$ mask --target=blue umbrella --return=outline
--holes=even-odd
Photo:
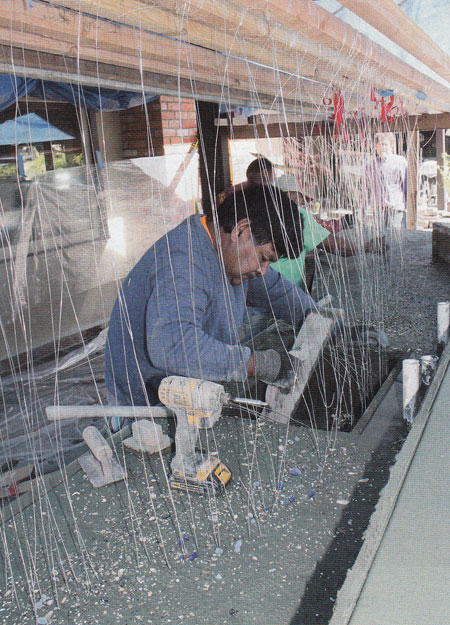
[[[43,119],[34,113],[30,113],[5,122],[0,125],[0,145],[13,145],[48,142],[54,142],[74,139],[74,137],[60,130]]]

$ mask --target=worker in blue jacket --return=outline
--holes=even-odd
[[[169,375],[178,375],[215,381],[244,381],[251,376],[274,383],[284,374],[282,356],[275,350],[254,351],[239,342],[247,304],[265,309],[270,316],[283,319],[297,327],[309,311],[315,307],[315,302],[296,285],[271,268],[270,264],[283,257],[298,258],[303,246],[302,226],[298,210],[285,193],[273,186],[263,186],[240,190],[217,207],[214,218],[193,214],[162,237],[148,250],[127,276],[121,287],[111,315],[105,353],[106,381],[109,403],[119,405],[157,405],[160,380]]]

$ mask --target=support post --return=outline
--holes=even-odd
[[[46,171],[50,171],[54,170],[54,166],[52,148],[52,143],[50,142],[44,142],[42,145],[43,149],[45,164]]]
[[[420,151],[419,134],[418,130],[415,129],[407,132],[407,159],[408,163],[407,174],[407,207],[406,224],[408,229],[416,230],[417,214],[418,176],[419,168],[419,157]]]
[[[441,129],[436,129],[436,150],[437,172],[437,208],[440,213],[446,210],[446,192],[441,171],[444,170],[445,162],[444,163],[445,143],[445,130]]]
[[[199,148],[200,175],[203,212],[211,216],[216,195],[225,189],[230,184],[229,175],[229,159],[228,138],[214,122],[219,116],[219,107],[216,103],[196,101]]]
[[[79,107],[80,130],[81,138],[84,159],[86,165],[90,165],[94,163],[93,149],[91,135],[91,121],[88,113],[84,107]]]

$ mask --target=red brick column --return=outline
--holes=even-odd
[[[197,126],[194,100],[169,96],[161,96],[159,99],[160,105],[162,132],[162,141],[164,146],[187,143],[190,144],[197,139]]]
[[[147,111],[143,106],[121,111],[121,127],[123,151],[123,158],[133,158],[149,156],[160,156],[166,154],[166,147],[178,144],[190,144],[197,139],[197,130],[195,106],[194,100],[169,96],[161,96],[147,104]]]

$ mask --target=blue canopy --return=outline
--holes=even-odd
[[[0,110],[4,110],[13,104],[20,98],[30,96],[45,100],[62,101],[69,102],[75,106],[79,106],[94,111],[108,111],[125,109],[140,105],[143,101],[148,102],[160,96],[153,94],[144,94],[140,93],[70,84],[66,83],[18,77],[10,75],[0,75]]]
[[[74,139],[74,137],[56,128],[34,113],[31,113],[5,122],[0,125],[0,145],[13,145],[33,143],[65,141],[66,140]]]

